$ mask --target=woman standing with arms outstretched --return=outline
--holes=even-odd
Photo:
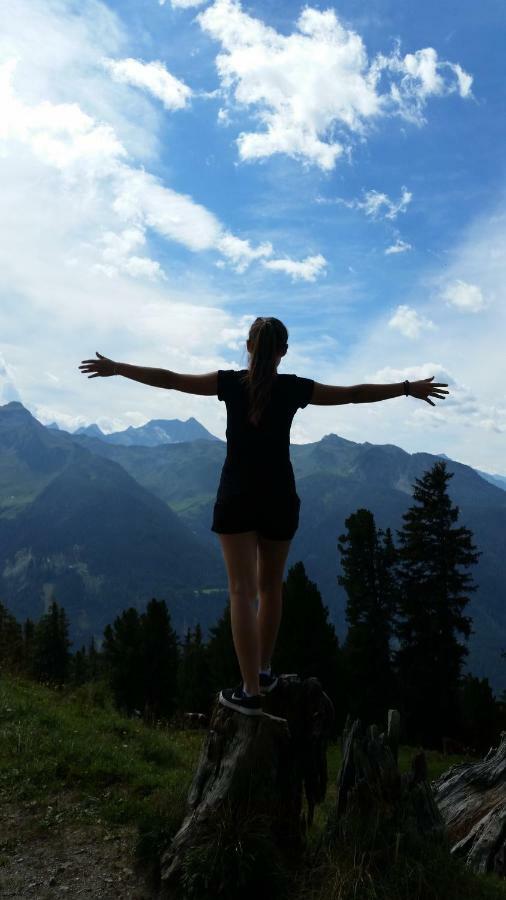
[[[202,395],[216,396],[227,404],[227,452],[214,505],[211,529],[219,536],[228,576],[233,640],[243,681],[235,688],[225,688],[220,693],[219,702],[246,715],[262,714],[262,694],[275,689],[277,678],[270,667],[281,618],[283,575],[291,541],[298,527],[300,503],[289,453],[291,423],[297,410],[306,406],[375,402],[407,394],[435,405],[428,397],[445,398],[447,384],[432,382],[433,377],[418,381],[382,385],[364,384],[347,387],[327,385],[293,374],[277,374],[278,365],[288,349],[288,332],[283,323],[275,317],[258,317],[251,325],[246,345],[249,357],[248,368],[243,370],[222,370],[200,375],[185,375],[162,369],[137,366],[113,361],[96,352],[98,359],[83,360],[79,368],[90,377],[120,375],[153,386]]]

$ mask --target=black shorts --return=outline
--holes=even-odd
[[[271,495],[264,496],[258,495],[241,495],[230,497],[217,497],[213,512],[212,531],[226,534],[253,531],[266,538],[276,540],[291,540],[297,531],[299,522],[300,501],[299,494],[295,493],[280,497]]]

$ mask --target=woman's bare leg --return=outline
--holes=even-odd
[[[282,612],[282,587],[284,570],[291,541],[271,540],[258,535],[258,562],[257,566],[259,602],[258,611],[258,624],[260,663],[260,669],[267,669],[270,665],[279,629]]]
[[[255,531],[236,534],[219,534],[221,544],[228,575],[231,612],[231,621],[233,640],[245,688],[250,693],[259,694],[259,646],[256,604],[257,590],[257,535]]]

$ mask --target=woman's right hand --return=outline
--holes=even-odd
[[[87,376],[90,378],[97,377],[107,377],[116,374],[115,369],[117,364],[112,360],[100,354],[96,351],[97,360],[93,359],[83,360],[79,368],[83,374],[87,374],[89,371],[95,373]]]
[[[431,383],[434,376],[421,380],[410,382],[408,387],[409,395],[424,400],[434,407],[436,405],[429,398],[429,395],[439,399],[446,399],[445,395],[450,392],[442,389],[448,387],[448,385],[444,383]]]

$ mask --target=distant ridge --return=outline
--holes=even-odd
[[[501,489],[506,491],[506,476],[498,474],[493,474],[485,472],[481,470],[476,470],[485,480]]]
[[[211,433],[192,416],[185,421],[174,419],[169,420],[159,419],[151,420],[141,426],[136,427],[130,426],[124,430],[107,434],[102,431],[98,425],[94,424],[79,427],[73,433],[77,435],[83,434],[91,437],[95,437],[108,443],[125,446],[155,446],[192,441],[200,439],[215,441],[221,440]]]

